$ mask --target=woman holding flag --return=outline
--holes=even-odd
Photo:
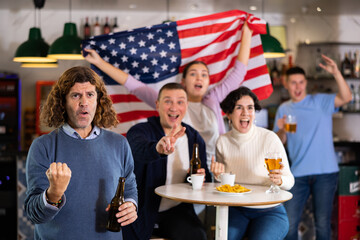
[[[210,76],[208,67],[203,61],[193,61],[187,64],[184,69],[181,82],[184,86],[188,94],[189,106],[185,117],[183,121],[196,129],[203,138],[206,144],[207,160],[208,166],[210,166],[211,160],[215,154],[215,143],[220,134],[225,133],[225,125],[220,107],[220,103],[227,95],[231,91],[238,88],[243,81],[247,71],[247,66],[250,53],[251,41],[253,30],[250,29],[246,19],[242,29],[241,42],[233,70],[221,81],[209,90],[210,80]],[[158,95],[157,91],[146,84],[136,79],[129,74],[115,67],[101,58],[95,50],[91,49],[85,48],[86,54],[85,59],[90,63],[97,67],[118,83],[126,87],[131,94],[133,94],[146,103],[155,109],[155,102]]]

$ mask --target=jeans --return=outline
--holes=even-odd
[[[288,215],[290,225],[288,234],[286,237],[287,240],[298,240],[298,227],[304,207],[310,194],[312,194],[316,235],[317,240],[331,240],[331,217],[334,197],[337,187],[338,177],[338,173],[332,173],[330,174],[313,175],[302,177],[295,177],[295,184],[290,192],[293,194],[293,198],[285,203],[285,207]]]
[[[286,235],[289,228],[289,224],[285,209],[283,205],[278,206],[269,208],[262,209],[239,207],[229,207],[229,217],[228,240],[241,240],[245,233],[249,240],[272,240],[283,239]]]

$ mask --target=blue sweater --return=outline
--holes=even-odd
[[[165,134],[162,127],[161,128],[159,117],[150,117],[146,123],[140,123],[134,126],[128,131],[127,136],[134,157],[135,165],[134,173],[135,172],[139,195],[138,215],[138,219],[132,224],[123,228],[124,239],[141,239],[139,240],[149,239],[152,233],[159,209],[161,197],[154,193],[155,188],[162,185],[165,185],[166,180],[167,162],[167,155],[160,155],[156,150],[156,144]],[[186,127],[186,134],[188,138],[189,159],[190,161],[194,143],[199,143],[199,154],[201,161],[201,167],[205,169],[206,173],[206,181],[211,181],[211,177],[206,162],[206,153],[205,144],[198,132],[188,125],[182,123],[182,125]]]
[[[133,172],[134,165],[131,151],[126,139],[121,135],[102,129],[98,137],[90,140],[76,139],[69,136],[60,128],[38,138],[31,145],[26,162],[27,196],[25,200],[25,210],[28,217],[35,225],[35,239],[77,239],[108,239],[122,239],[122,234],[110,232],[105,229],[108,214],[105,210],[115,193],[119,177],[126,177],[125,190],[125,198],[131,198],[137,202],[137,192],[135,176]],[[42,197],[44,192],[50,185],[45,173],[53,161],[66,163],[72,171],[72,176],[65,194],[66,201],[59,209],[44,203]]]

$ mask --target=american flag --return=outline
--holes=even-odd
[[[255,92],[260,100],[269,97],[272,92],[272,87],[265,60],[261,43],[260,35],[266,33],[266,22],[248,13],[238,10],[233,10],[215,14],[140,28],[132,30],[97,36],[83,41],[83,47],[95,49],[103,59],[139,80],[158,90],[165,84],[169,82],[180,82],[183,69],[186,64],[194,60],[204,61],[208,66],[210,73],[210,84],[215,84],[223,79],[229,71],[233,67],[240,47],[242,28],[246,20],[253,32],[248,70],[242,85],[247,86]],[[129,93],[125,88],[117,83],[96,67],[92,65],[93,69],[102,77],[107,86],[107,90],[113,101],[115,109],[121,122],[114,131],[124,135],[130,127],[139,122],[145,121],[147,117],[157,115],[156,110]]]

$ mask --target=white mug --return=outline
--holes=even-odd
[[[191,176],[187,177],[187,181],[190,183],[192,183],[192,186],[193,190],[201,190],[203,183],[204,179],[204,175],[202,174],[192,174]]]
[[[222,185],[229,184],[230,186],[234,186],[235,180],[235,174],[227,173],[223,173],[220,175],[221,183]]]

